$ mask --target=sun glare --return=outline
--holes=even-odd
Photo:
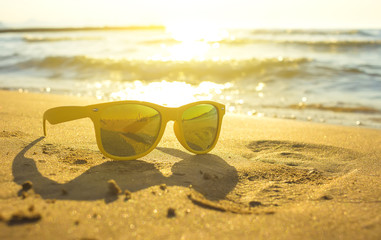
[[[182,42],[202,41],[206,42],[214,42],[219,41],[225,38],[229,35],[227,31],[219,29],[217,26],[203,22],[198,23],[196,22],[189,23],[184,23],[170,24],[166,25],[166,31],[172,35],[173,39]]]
[[[169,24],[166,25],[166,32],[175,40],[180,43],[173,45],[162,45],[162,48],[164,48],[167,55],[160,55],[154,56],[150,59],[166,61],[180,61],[201,60],[205,60],[208,53],[212,50],[218,49],[220,45],[217,42],[228,37],[229,33],[225,30],[222,30],[217,27],[207,23],[203,22],[195,22],[187,23],[181,22],[183,23]]]

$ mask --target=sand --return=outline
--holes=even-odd
[[[381,239],[381,131],[359,127],[347,127],[286,120],[226,115],[219,142],[214,150],[206,155],[194,155],[183,149],[176,139],[170,123],[158,148],[143,158],[129,161],[114,161],[105,157],[97,150],[92,123],[87,119],[47,126],[47,137],[43,138],[42,115],[45,110],[51,107],[66,105],[85,105],[98,102],[92,99],[41,94],[0,91],[0,239]]]

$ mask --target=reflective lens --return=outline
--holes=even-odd
[[[189,108],[183,113],[182,118],[183,129],[184,137],[187,143],[190,148],[196,151],[204,151],[210,148],[213,144],[215,140],[218,126],[218,114],[217,109],[213,105],[207,104],[201,104]]]
[[[124,157],[138,155],[148,150],[155,142],[159,133],[161,122],[161,118],[159,112],[152,108],[137,104],[120,104],[122,105],[111,106],[103,110],[102,109],[100,122],[101,140],[104,150],[108,153],[115,156]]]

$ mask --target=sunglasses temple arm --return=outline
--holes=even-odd
[[[46,121],[47,121],[51,124],[56,124],[65,122],[79,119],[84,118],[89,116],[88,111],[86,107],[76,106],[68,106],[64,107],[59,107],[48,109],[43,115],[43,126],[44,136],[46,136]]]

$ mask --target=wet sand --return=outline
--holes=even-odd
[[[220,140],[215,149],[207,155],[194,155],[189,153],[177,142],[170,123],[158,148],[143,158],[130,161],[113,161],[105,157],[97,150],[92,123],[89,118],[56,125],[47,125],[47,138],[42,137],[42,114],[48,108],[57,106],[94,104],[97,100],[64,96],[0,91],[0,239],[381,239],[381,131],[359,127],[347,127],[296,121],[227,115],[224,119]]]

